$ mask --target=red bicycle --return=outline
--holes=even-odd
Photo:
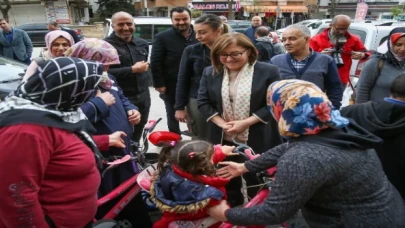
[[[142,189],[140,187],[137,183],[138,173],[117,187],[112,191],[106,195],[100,198],[97,202],[99,207],[122,195],[123,195],[121,199],[106,213],[102,219],[99,220],[93,219],[93,228],[104,228],[127,227],[132,227],[129,223],[121,221],[121,222],[113,220]],[[110,170],[126,162],[134,161],[139,171],[141,171],[153,164],[157,162],[158,153],[148,153],[149,145],[148,137],[153,131],[156,126],[161,120],[161,117],[157,120],[149,120],[143,131],[143,143],[141,147],[136,145],[133,147],[137,148],[135,153],[122,157],[114,156],[107,159],[111,161],[106,163],[108,167],[102,172],[102,176]],[[173,133],[169,135],[170,140],[177,142],[182,138],[178,135]]]
[[[261,179],[263,181],[261,185],[263,187],[258,192],[256,196],[249,201],[244,207],[246,208],[261,204],[265,201],[267,197],[271,190],[271,186],[277,169],[275,166],[263,172],[257,174]],[[202,219],[191,221],[177,221],[171,222],[168,228],[194,227],[195,228],[205,228],[209,227],[218,223],[219,222],[210,217],[207,217]],[[156,164],[153,164],[140,173],[138,177],[138,183],[141,188],[146,191],[150,191],[151,179],[153,175],[156,171]],[[237,153],[246,158],[246,160],[251,160],[259,156],[255,154],[252,148],[245,144],[238,143],[234,139],[233,142],[236,146],[234,152]],[[220,228],[241,228],[245,226],[236,226],[229,223],[223,223]],[[289,224],[285,222],[279,225],[285,228],[290,228]],[[248,226],[248,228],[263,228],[266,226]]]

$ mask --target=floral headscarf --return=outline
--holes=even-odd
[[[302,135],[306,135],[317,134],[322,130],[330,127],[335,128],[342,128],[348,125],[349,121],[341,116],[339,111],[334,109],[332,104],[327,97],[325,93],[314,84],[306,81],[291,79],[293,80],[285,80],[273,83],[269,86],[267,94],[267,103],[270,110],[278,122],[279,131],[282,136],[289,137],[298,137]]]
[[[119,56],[117,51],[112,45],[105,41],[100,39],[94,38],[87,38],[79,42],[70,48],[65,52],[65,56],[80,58],[82,59],[96,61],[103,63],[103,65],[111,65],[120,64]]]
[[[79,42],[70,48],[65,52],[65,56],[70,57],[80,58],[85,60],[101,62],[104,65],[109,65],[120,64],[119,56],[117,51],[112,45],[105,41],[100,39],[94,38],[88,38]],[[100,84],[100,86],[106,89],[111,89],[112,83],[108,76],[107,72],[103,72],[103,80]]]

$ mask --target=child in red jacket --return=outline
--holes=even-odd
[[[229,155],[238,155],[232,152],[235,147],[217,145],[215,146],[205,141],[199,140],[186,140],[178,143],[174,146],[166,146],[161,150],[158,166],[158,171],[152,182],[150,191],[152,199],[163,213],[162,218],[154,224],[154,228],[167,228],[171,226],[173,221],[189,221],[198,220],[209,216],[207,212],[210,207],[220,204],[222,200],[226,200],[226,193],[225,186],[229,180],[222,178],[216,176],[216,171],[215,164],[223,160]],[[213,228],[220,226],[221,222],[214,222],[214,224],[207,227]]]

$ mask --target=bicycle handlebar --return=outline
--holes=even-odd
[[[149,120],[148,123],[144,128],[144,130],[148,132],[149,133],[153,131],[156,126],[162,119],[163,118],[160,118],[156,120]]]

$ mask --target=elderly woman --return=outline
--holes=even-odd
[[[48,32],[45,37],[46,48],[42,50],[41,55],[41,57],[45,59],[46,60],[52,59],[58,57],[62,57],[67,49],[75,44],[74,40],[70,34],[64,31],[58,30]]]
[[[282,142],[277,130],[277,124],[267,108],[266,98],[266,92],[269,85],[274,82],[280,80],[279,69],[273,65],[256,61],[257,57],[257,52],[255,47],[245,35],[237,33],[223,35],[216,41],[211,50],[211,55],[212,67],[208,67],[203,71],[198,97],[198,106],[199,110],[209,124],[208,139],[213,144],[233,145],[232,139],[242,143],[246,143],[260,153],[280,144]],[[241,178],[238,180],[232,180],[227,188],[231,205],[243,204],[243,197],[240,191]],[[254,185],[257,181],[255,175],[245,176],[248,185]],[[248,193],[251,198],[255,195],[258,189],[253,188],[249,188]],[[237,202],[232,202],[235,197]]]
[[[357,94],[356,103],[362,103],[370,101],[380,101],[389,96],[391,85],[395,78],[405,71],[405,27],[399,27],[392,30],[389,35],[387,45],[389,50],[384,54],[377,54],[369,59],[361,72],[360,78],[357,85]]]
[[[335,110],[325,94],[315,85],[309,82],[297,80],[284,80],[270,85],[268,92],[268,103],[271,110],[278,122],[280,135],[288,139],[288,142],[270,150],[256,159],[240,164],[228,162],[224,163],[225,167],[217,173],[223,177],[231,177],[238,176],[247,171],[258,172],[277,165],[278,170],[269,195],[264,203],[250,208],[230,208],[224,203],[217,207],[216,211],[211,213],[213,217],[223,221],[227,220],[236,225],[257,225],[278,224],[288,219],[301,209],[304,217],[310,227],[405,227],[405,208],[398,192],[387,179],[383,171],[375,150],[368,150],[381,144],[382,140],[368,132],[354,123],[340,116],[339,111]]]
[[[110,134],[116,131],[121,131],[126,134],[122,137],[125,147],[123,148],[110,148],[100,151],[105,155],[125,156],[131,153],[131,141],[130,137],[133,133],[134,126],[140,122],[141,115],[138,111],[138,107],[132,104],[123,93],[116,80],[113,76],[107,73],[110,65],[120,64],[119,57],[116,49],[106,41],[94,38],[90,38],[79,42],[67,50],[65,54],[67,56],[80,58],[93,61],[101,62],[104,66],[103,78],[97,91],[92,94],[91,99],[80,107],[80,108],[97,130],[97,135]],[[125,181],[135,175],[137,171],[136,164],[128,162],[106,173],[103,177],[99,191],[99,195],[104,195],[108,193]],[[138,194],[119,215],[118,219],[126,219],[134,226],[147,227],[151,227],[152,223],[145,207],[143,203],[141,194]],[[111,208],[110,204],[100,208],[97,214],[100,218]]]
[[[96,88],[100,81],[103,68],[101,64],[73,58],[58,58],[54,60],[38,63],[37,68],[33,73],[27,74],[24,81],[15,92],[0,103],[0,146],[2,150],[0,156],[1,178],[0,193],[2,200],[0,207],[0,227],[57,227],[87,227],[94,217],[97,207],[97,199],[96,195],[100,181],[100,174],[96,165],[95,155],[100,153],[88,133],[94,133],[94,129],[83,114],[78,108],[87,101]],[[124,146],[120,141],[120,132],[109,136],[105,135],[93,138],[101,150],[105,150],[109,146]]]

